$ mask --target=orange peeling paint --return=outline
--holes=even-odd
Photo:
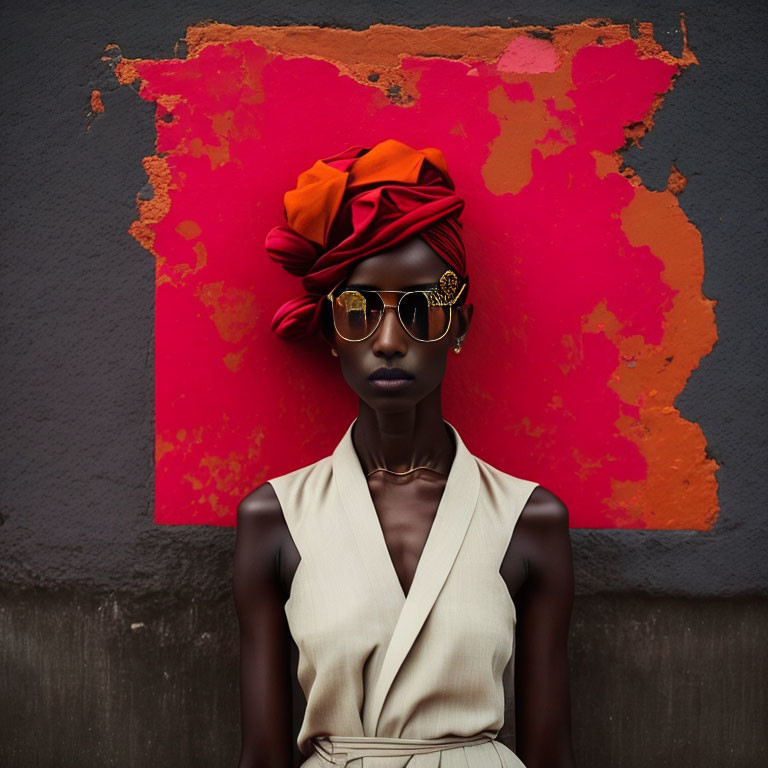
[[[154,156],[143,158],[143,166],[153,190],[153,196],[148,201],[137,196],[137,205],[140,218],[132,224],[129,230],[130,234],[148,250],[157,256],[154,250],[154,225],[163,220],[170,208],[170,196],[169,192],[171,173],[165,158]],[[159,257],[158,264],[163,260]]]
[[[612,385],[625,401],[640,404],[639,419],[623,425],[637,443],[648,465],[647,477],[641,483],[615,483],[613,497],[605,502],[613,509],[625,508],[631,514],[644,519],[649,528],[677,527],[703,530],[712,526],[719,510],[717,499],[716,462],[706,456],[706,439],[699,425],[685,420],[674,406],[674,401],[701,358],[710,353],[717,339],[714,311],[716,301],[704,298],[701,288],[703,277],[703,253],[700,233],[688,220],[670,191],[654,192],[639,187],[633,200],[622,213],[622,227],[632,245],[649,247],[664,264],[662,278],[675,292],[671,307],[666,310],[663,338],[658,345],[640,347],[630,338],[615,337],[622,355],[633,355],[636,364],[630,369],[623,369]]]
[[[509,193],[515,194],[528,184],[532,178],[531,153],[541,136],[541,126],[548,122],[544,106],[541,102],[523,101],[510,102],[501,87],[490,93],[489,110],[499,118],[500,133],[490,147],[489,160],[483,167],[483,177],[489,190],[498,195]]]
[[[140,80],[140,78],[135,61],[121,58],[115,65],[114,72],[118,80],[121,85],[128,85]],[[120,49],[116,46],[108,46],[107,50],[114,49]]]
[[[668,179],[667,186],[667,190],[675,195],[679,195],[685,188],[687,184],[687,179],[677,168],[673,163]]]
[[[200,227],[195,221],[186,220],[179,223],[176,227],[176,232],[186,239],[189,240],[199,237],[202,231]]]
[[[224,355],[223,360],[224,363],[229,370],[233,372],[237,372],[242,368],[246,349],[243,349],[238,352],[234,352]]]
[[[196,293],[202,304],[209,310],[219,334],[224,341],[231,343],[240,343],[253,330],[259,317],[254,296],[250,293],[233,287],[229,287],[220,282],[211,284],[202,284]]]
[[[155,462],[159,463],[168,452],[174,450],[175,444],[174,442],[166,441],[161,438],[157,438],[155,442]]]
[[[95,114],[99,114],[104,112],[105,108],[102,99],[101,92],[98,90],[92,90],[90,99],[90,103],[91,111]]]

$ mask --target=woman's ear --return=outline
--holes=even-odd
[[[455,308],[457,316],[456,339],[457,343],[459,344],[463,343],[468,333],[472,318],[473,312],[473,304],[465,304]]]

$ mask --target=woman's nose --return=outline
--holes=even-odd
[[[372,349],[375,355],[387,358],[404,355],[407,350],[407,344],[406,333],[399,320],[395,306],[385,305],[384,313],[379,326],[373,336]]]

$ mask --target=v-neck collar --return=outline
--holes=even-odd
[[[381,585],[384,595],[372,594],[371,599],[383,599],[397,617],[380,673],[365,709],[364,727],[366,734],[374,735],[385,699],[394,679],[432,608],[457,556],[475,509],[479,492],[479,473],[475,459],[468,451],[455,428],[446,422],[454,437],[456,452],[436,514],[417,566],[407,597],[397,576],[361,465],[352,441],[353,421],[332,455],[335,485],[373,585]]]

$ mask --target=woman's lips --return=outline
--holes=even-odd
[[[397,368],[386,368],[382,367],[370,374],[369,381],[373,387],[382,391],[397,391],[405,388],[413,382],[414,376],[403,369]]]

